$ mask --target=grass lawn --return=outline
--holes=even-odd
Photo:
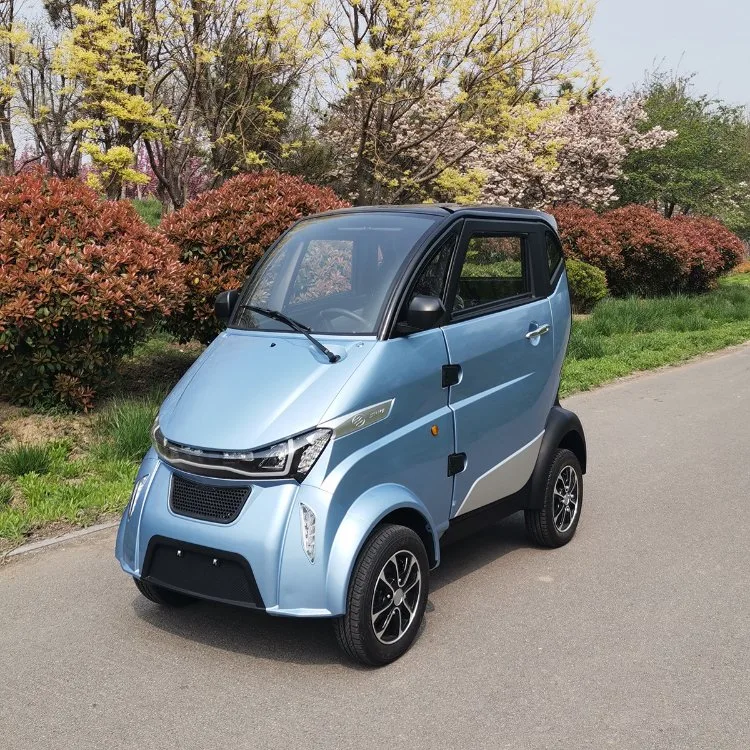
[[[121,366],[116,380],[103,392],[101,406],[91,414],[37,413],[0,402],[0,555],[28,539],[116,517],[127,503],[139,462],[149,445],[149,430],[161,400],[203,349],[199,344],[180,345],[160,333],[143,344]]]
[[[162,217],[163,207],[161,202],[154,198],[146,198],[142,199],[134,199],[131,201],[134,207],[143,220],[150,226],[155,227],[159,225]]]
[[[139,347],[121,366],[117,379],[103,392],[101,405],[90,415],[35,413],[0,403],[0,554],[28,539],[116,516],[127,503],[138,463],[149,444],[149,429],[161,399],[202,350],[200,344],[181,345],[160,333]],[[680,362],[696,355],[750,340],[750,273],[724,278],[718,290],[702,296],[651,299],[603,300],[589,317],[575,320],[561,386],[562,396],[588,389],[633,372]]]
[[[722,280],[719,289],[704,295],[646,299],[604,299],[585,320],[575,320],[562,377],[561,396],[595,387],[613,379],[639,371],[677,363],[698,355],[750,340],[750,274],[739,274]]]

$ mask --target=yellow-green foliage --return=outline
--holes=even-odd
[[[570,258],[566,262],[566,268],[571,300],[574,312],[581,313],[588,313],[601,300],[607,296],[608,290],[605,272],[587,263]]]
[[[70,129],[83,133],[85,141],[84,149],[98,169],[98,176],[93,178],[98,187],[116,194],[123,183],[141,183],[148,179],[134,168],[133,144],[141,137],[156,137],[163,134],[167,127],[167,112],[155,108],[150,101],[139,92],[147,89],[148,69],[133,48],[133,35],[129,28],[119,21],[119,4],[117,0],[107,0],[97,8],[80,5],[73,5],[74,26],[63,38],[57,49],[55,63],[57,71],[83,87],[82,118],[69,124]]]

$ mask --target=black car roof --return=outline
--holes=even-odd
[[[483,204],[467,204],[433,203],[431,204],[410,204],[366,206],[355,206],[323,212],[315,215],[333,215],[358,212],[404,212],[421,213],[446,217],[452,215],[471,215],[482,214],[494,218],[504,218],[520,220],[541,220],[555,228],[557,226],[554,217],[547,213],[538,210]]]

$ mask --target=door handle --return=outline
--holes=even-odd
[[[530,340],[534,338],[538,337],[549,332],[550,328],[550,324],[543,324],[525,334],[525,338]]]

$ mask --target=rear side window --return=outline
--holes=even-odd
[[[559,242],[557,240],[549,231],[546,235],[546,248],[550,279],[552,278],[557,270],[562,260],[562,255]]]
[[[502,234],[482,234],[470,237],[463,266],[459,280],[454,310],[464,310],[483,305],[500,302],[529,293],[530,289],[526,264],[525,241],[521,236]]]

